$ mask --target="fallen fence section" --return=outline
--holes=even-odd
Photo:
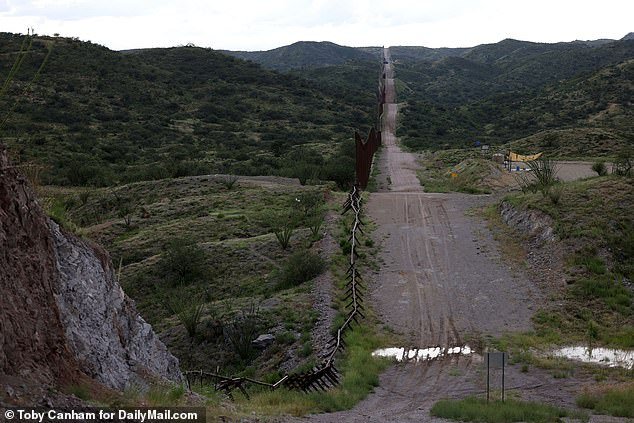
[[[347,330],[352,328],[354,323],[359,323],[359,318],[363,318],[362,293],[361,278],[356,264],[359,233],[362,233],[361,208],[361,199],[359,187],[353,186],[344,205],[342,215],[352,210],[354,216],[349,239],[351,247],[346,279],[346,288],[344,302],[349,301],[346,307],[348,313],[345,322],[338,328],[336,336],[329,342],[321,364],[308,371],[284,376],[274,384],[268,383],[245,377],[232,377],[201,370],[190,370],[183,373],[186,379],[189,390],[198,382],[202,388],[205,382],[214,384],[215,391],[223,391],[230,399],[234,390],[238,389],[249,399],[249,395],[245,387],[247,384],[264,386],[274,390],[280,387],[306,392],[317,391],[325,391],[337,385],[340,379],[339,373],[334,365],[336,355],[345,349],[344,335]]]

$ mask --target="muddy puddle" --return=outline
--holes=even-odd
[[[634,350],[625,350],[602,348],[592,348],[581,346],[574,346],[557,349],[549,354],[558,357],[562,357],[577,361],[581,361],[587,363],[592,363],[612,367],[622,367],[628,369],[634,369]]]
[[[399,362],[408,361],[414,362],[429,361],[450,356],[467,355],[474,353],[473,349],[466,345],[462,346],[450,347],[407,348],[386,348],[377,350],[372,353],[372,357],[381,357],[392,358]]]

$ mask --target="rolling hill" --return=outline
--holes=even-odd
[[[373,76],[371,85],[350,87],[355,96],[339,96],[326,77],[318,83],[296,75],[283,75],[209,49],[186,47],[118,52],[93,44],[65,38],[39,37],[35,41],[5,98],[0,101],[1,110],[15,109],[0,132],[0,140],[9,146],[20,163],[33,163],[42,167],[41,178],[46,184],[109,185],[133,181],[222,172],[314,178],[335,180],[343,187],[352,177],[353,143],[346,143],[355,129],[366,129],[373,122],[375,102],[374,93],[377,70],[375,65],[360,66],[359,71]],[[0,78],[5,79],[17,55],[23,37],[3,32],[0,36]],[[46,55],[48,45],[53,49],[41,77],[29,87],[29,82]]]
[[[585,42],[579,43],[538,44],[512,40],[505,40],[499,43],[479,46],[454,56],[445,57],[437,60],[404,60],[397,63],[399,101],[404,102],[400,135],[408,146],[415,149],[460,147],[472,144],[475,140],[497,144],[541,133],[546,136],[549,131],[557,131],[546,138],[557,139],[564,132],[569,135],[579,128],[583,134],[600,133],[607,139],[619,140],[615,145],[625,146],[631,143],[633,131],[631,105],[632,92],[632,60],[634,56],[634,41],[616,41],[592,46]],[[603,146],[595,151],[601,155],[617,154]],[[569,143],[573,141],[567,136],[559,140]],[[563,148],[571,153],[580,149]]]

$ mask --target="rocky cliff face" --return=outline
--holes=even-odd
[[[43,213],[25,179],[9,163],[5,151],[0,150],[0,373],[56,385],[71,382],[83,373],[109,387],[120,390],[132,385],[144,385],[155,379],[181,380],[177,359],[170,354],[149,325],[139,315],[132,301],[125,295],[117,281],[109,256],[104,250],[64,231]]]

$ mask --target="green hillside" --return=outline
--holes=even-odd
[[[600,129],[608,139],[617,140],[619,145],[631,143],[632,133],[632,60],[634,56],[634,41],[618,41],[590,48],[586,43],[564,43],[548,45],[506,40],[501,43],[476,47],[461,57],[448,57],[434,61],[418,61],[398,63],[396,73],[399,80],[399,101],[406,103],[401,115],[402,123],[399,134],[411,149],[455,147],[470,145],[475,141],[497,144],[549,131]],[[550,141],[559,139],[556,131]],[[602,155],[614,152],[602,151]]]
[[[447,57],[460,57],[471,49],[467,48],[432,48],[417,46],[395,46],[390,48],[391,56],[393,60],[399,61],[426,60],[438,60]]]
[[[374,61],[378,60],[373,53],[350,47],[342,46],[329,42],[306,42],[304,41],[266,51],[256,51],[252,52],[242,51],[222,51],[225,53],[241,59],[248,60],[261,64],[265,68],[276,70],[287,70],[301,68],[306,68],[319,67],[343,64],[351,60]]]
[[[38,37],[0,108],[8,111],[17,98],[19,103],[2,129],[0,141],[7,143],[19,161],[43,165],[42,182],[47,184],[108,185],[132,181],[221,172],[315,178],[335,180],[343,186],[352,178],[353,143],[349,142],[354,129],[367,128],[373,121],[374,99],[359,103],[360,95],[345,97],[328,93],[329,80],[323,78],[319,83],[294,75],[282,75],[208,49],[187,47],[116,52],[101,46],[72,39]],[[17,55],[23,37],[4,33],[0,37],[0,77],[4,80]],[[41,77],[27,92],[23,90],[44,58],[47,44],[52,46],[52,52]],[[373,92],[375,82],[370,86],[349,88],[355,92]],[[333,81],[334,88],[341,82]]]

